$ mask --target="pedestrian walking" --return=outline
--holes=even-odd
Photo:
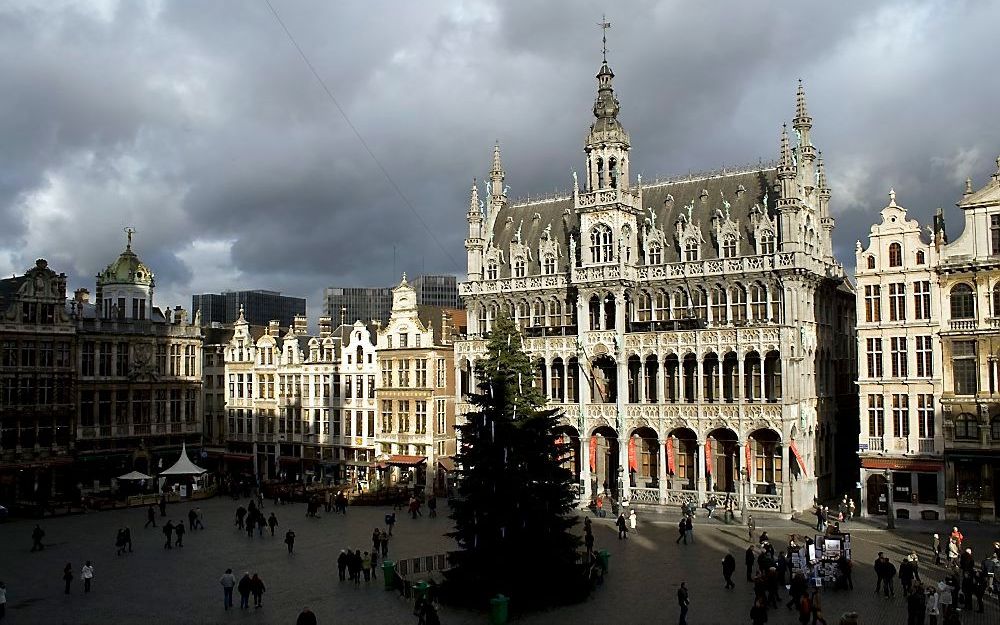
[[[278,521],[274,512],[272,511],[269,516],[267,520],[267,524],[270,530],[271,537],[275,536],[275,531],[278,525]]]
[[[677,592],[677,597],[680,611],[678,625],[687,625],[686,619],[690,603],[688,590],[686,586],[686,582],[682,581]]]
[[[894,598],[894,587],[893,580],[897,574],[897,570],[894,564],[885,557],[883,567],[884,585],[886,598]]]
[[[172,522],[168,520],[167,524],[163,527],[162,531],[165,536],[165,540],[164,549],[172,549],[172,535],[174,528]]]
[[[250,583],[250,589],[252,596],[253,594],[255,608],[262,608],[262,596],[265,592],[266,588],[262,580],[256,572],[252,576]]]
[[[638,531],[637,530],[637,515],[634,508],[630,510],[629,517],[629,529],[634,532]]]
[[[223,589],[224,593],[224,610],[227,610],[231,608],[233,604],[233,591],[236,584],[236,580],[231,568],[227,568],[224,574],[220,578],[219,582]]]
[[[628,527],[624,512],[620,513],[616,522],[616,525],[618,529],[618,536],[619,540],[628,538]]]
[[[204,529],[203,519],[203,515],[202,511],[200,507],[196,507],[194,510],[195,514],[195,525],[197,529]]]
[[[693,536],[693,520],[692,516],[685,517],[685,545],[689,542],[694,543]]]
[[[679,544],[683,539],[685,544],[687,544],[686,531],[686,517],[682,517],[678,523],[678,536],[676,540],[675,539],[675,544]]]
[[[193,532],[196,528],[197,513],[195,512],[194,508],[189,510],[188,515],[189,530]]]
[[[65,594],[70,594],[71,584],[73,579],[72,563],[67,563],[64,568],[62,579],[63,579],[65,587],[64,590]]]
[[[244,519],[247,514],[247,509],[240,505],[235,512],[235,526],[240,529],[244,529]]]
[[[392,536],[393,527],[395,523],[395,512],[387,513],[384,518],[384,521],[387,529],[388,535]]]
[[[588,528],[586,532],[584,537],[586,550],[588,554],[592,554],[594,545],[594,537],[592,531]]]
[[[127,549],[128,553],[133,553],[132,536],[131,531],[129,527],[123,528],[124,548]]]
[[[726,583],[724,588],[730,589],[735,587],[732,577],[735,571],[736,565],[736,561],[731,553],[728,553],[722,561],[723,575]]]
[[[920,584],[917,584],[915,590],[906,597],[907,621],[907,625],[923,625],[925,617],[926,603],[926,596]]]
[[[175,546],[182,548],[183,546],[183,537],[185,533],[185,527],[183,521],[178,521],[174,526],[174,531],[176,538]]]
[[[925,601],[925,614],[927,625],[937,625],[939,613],[939,596],[937,586],[932,584],[927,589]]]
[[[848,518],[852,520],[855,516],[856,509],[856,505],[853,499],[849,499],[848,504]]]
[[[124,530],[120,528],[117,532],[115,543],[116,549],[116,555],[121,556],[124,550],[125,541],[124,540]]]
[[[748,515],[747,521],[748,535],[748,541],[752,544],[754,541],[754,534],[756,527],[755,522],[752,515]]]
[[[159,508],[161,517],[166,517],[166,508],[167,502],[165,494],[161,494],[159,501]]]
[[[365,551],[362,557],[362,573],[366,584],[370,581],[371,577],[372,564],[370,555],[368,551]]]
[[[434,518],[437,517],[437,501],[436,497],[432,495],[429,499],[427,503],[430,518]]]
[[[387,557],[388,553],[389,535],[386,531],[382,530],[380,533],[380,544],[381,554],[383,559]]]
[[[295,532],[289,529],[286,533],[284,541],[286,543],[289,554],[292,554],[294,545],[295,537]]]
[[[767,621],[767,612],[768,610],[764,600],[758,597],[756,598],[753,606],[750,612],[750,617],[752,625],[764,625]]]
[[[81,578],[84,583],[84,592],[88,594],[91,590],[92,582],[94,575],[94,568],[91,561],[87,560],[81,570]]]
[[[932,551],[934,555],[935,559],[935,564],[940,565],[941,563],[941,542],[940,537],[938,533],[934,533],[932,537]]]
[[[144,529],[148,528],[151,524],[155,529],[156,525],[156,514],[154,506],[150,504],[147,509],[147,519]]]
[[[745,553],[746,579],[749,582],[753,581],[753,567],[756,558],[753,545],[750,545],[747,549]]]
[[[237,588],[240,595],[241,602],[240,609],[249,609],[249,600],[251,589],[251,578],[249,572],[246,570],[238,583]]]
[[[351,578],[355,583],[355,587],[360,585],[362,561],[361,553],[360,550],[355,550],[351,556],[349,562],[349,571]]]
[[[801,625],[806,625],[809,621],[811,617],[811,603],[808,594],[804,593],[799,599],[798,604],[798,617]]]
[[[341,551],[337,559],[338,577],[340,581],[345,581],[347,568],[348,567],[349,557],[346,550],[341,550]]]
[[[37,523],[31,533],[32,541],[31,553],[32,552],[44,550],[44,546],[42,540],[46,534]]]

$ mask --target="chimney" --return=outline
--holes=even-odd
[[[174,323],[179,325],[184,323],[187,315],[186,311],[179,305],[176,305],[174,311]]]
[[[77,304],[89,304],[90,294],[88,288],[79,288],[74,291],[74,299]]]
[[[306,315],[295,314],[293,324],[296,335],[302,336],[308,334],[308,320]]]
[[[268,334],[273,337],[278,337],[280,333],[280,320],[270,320],[268,323]]]
[[[321,316],[318,321],[320,338],[323,339],[328,338],[332,333],[332,320],[330,316]]]
[[[449,345],[451,342],[451,316],[446,310],[442,310],[441,315],[441,345]]]

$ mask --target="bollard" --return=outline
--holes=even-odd
[[[508,603],[510,599],[499,593],[496,597],[490,600],[491,607],[490,616],[490,625],[506,625],[508,618]]]
[[[422,599],[426,599],[427,597],[429,585],[424,581],[420,581],[413,585],[414,598],[416,603],[419,603]]]
[[[600,550],[597,555],[603,574],[607,574],[609,570],[610,553],[606,550]]]
[[[395,566],[393,561],[384,560],[382,564],[384,585],[385,590],[394,590],[395,574]]]

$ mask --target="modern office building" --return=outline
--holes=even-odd
[[[341,323],[353,323],[357,320],[367,324],[372,322],[385,323],[388,319],[391,310],[392,294],[391,289],[387,287],[329,287],[324,290],[324,315]]]
[[[461,303],[458,294],[457,277],[453,275],[424,275],[414,278],[410,283],[415,293],[417,305],[434,306],[444,308],[461,308]]]
[[[266,325],[273,320],[277,320],[282,327],[286,328],[294,322],[295,315],[306,315],[306,299],[284,295],[277,291],[259,290],[243,290],[239,291],[225,291],[220,294],[202,294],[192,296],[192,311],[201,313],[201,324],[207,326],[213,323],[232,324],[238,319],[242,308],[244,319],[251,325]]]

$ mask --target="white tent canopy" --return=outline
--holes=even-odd
[[[130,481],[149,480],[153,479],[152,477],[143,473],[137,471],[134,471],[118,477],[117,479],[123,481]]]
[[[182,444],[182,451],[178,460],[170,467],[160,473],[161,476],[182,475],[199,475],[205,473],[206,470],[194,464],[188,457],[186,451],[186,444]]]

